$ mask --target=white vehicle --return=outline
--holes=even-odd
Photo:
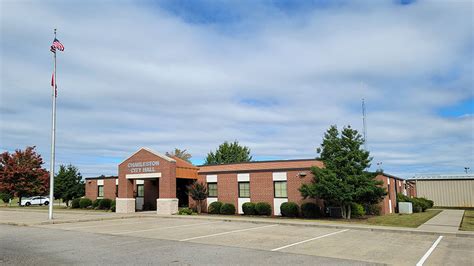
[[[20,206],[41,205],[39,206],[45,205],[45,206],[49,205],[49,198],[44,196],[34,196],[36,197],[31,197],[22,199],[20,203]]]

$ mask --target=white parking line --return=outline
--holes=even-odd
[[[115,233],[111,233],[111,234],[118,235],[125,234],[129,234],[141,232],[153,231],[155,230],[170,229],[175,228],[192,226],[203,225],[218,223],[222,222],[221,221],[217,221],[215,222],[198,223],[192,224],[178,225],[176,226],[162,227],[147,229],[142,230],[128,231]]]
[[[423,264],[430,255],[434,250],[436,247],[440,242],[443,237],[444,236],[439,236],[438,238],[433,244],[430,248],[424,255],[416,265],[417,266],[422,266]]]
[[[69,227],[62,228],[60,229],[67,230],[82,229],[86,228],[105,227],[111,226],[126,225],[141,223],[148,222],[150,221],[133,221],[135,222],[116,223],[118,224],[112,223],[114,224],[107,224],[89,225],[85,226]],[[105,221],[105,220],[102,222],[116,222],[120,221],[123,222],[124,220],[122,219],[120,220],[113,220]]]
[[[347,229],[343,230],[335,232],[320,236],[313,238],[298,242],[284,246],[270,250],[272,251],[276,251],[287,248],[293,246],[297,245],[311,241],[323,238],[329,236],[344,232],[349,230],[350,229]]]
[[[275,225],[269,225],[256,227],[244,229],[236,230],[225,232],[213,234],[201,236],[195,237],[179,240],[180,241],[187,241],[197,239],[210,237],[222,235],[234,233],[246,231],[263,228],[277,226],[277,224],[273,224]]]

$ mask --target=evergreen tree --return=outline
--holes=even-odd
[[[69,206],[69,201],[75,198],[78,198],[84,196],[85,191],[85,185],[82,179],[82,176],[76,167],[70,164],[68,166],[60,165],[59,171],[55,178],[54,187],[54,194],[55,198],[60,199],[64,202]]]
[[[219,147],[215,152],[209,152],[206,158],[205,165],[220,164],[237,163],[244,162],[248,162],[252,160],[252,156],[250,154],[250,150],[248,147],[239,145],[238,141],[234,141],[233,143],[226,142],[222,143]]]
[[[332,205],[338,206],[342,208],[342,214],[345,219],[351,219],[351,203],[372,204],[380,202],[386,194],[385,189],[381,187],[382,182],[375,179],[376,175],[367,171],[370,165],[372,159],[368,151],[363,150],[361,147],[364,141],[360,134],[349,126],[345,127],[340,134],[336,126],[331,126],[324,135],[323,142],[318,150],[320,157],[326,167],[322,168],[313,167],[311,170],[314,176],[312,183],[302,185],[300,191],[303,197],[318,198],[322,199]]]

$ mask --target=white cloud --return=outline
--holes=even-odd
[[[165,152],[175,147],[186,148],[199,160],[225,140],[237,140],[250,147],[257,158],[292,158],[313,157],[325,130],[331,124],[361,126],[360,99],[367,99],[369,145],[377,162],[381,160],[387,171],[405,176],[420,172],[436,172],[461,171],[465,165],[472,165],[474,134],[472,114],[457,119],[439,117],[437,110],[473,96],[472,63],[473,26],[471,22],[473,11],[469,2],[426,1],[405,6],[359,2],[337,8],[323,8],[293,16],[264,5],[244,9],[248,14],[240,21],[229,24],[191,24],[162,9],[125,2],[116,5],[106,1],[90,5],[79,2],[55,2],[54,6],[35,2],[2,2],[1,34],[1,149],[10,150],[36,144],[47,162],[49,154],[51,56],[48,51],[53,26],[59,28],[59,38],[66,47],[65,52],[58,55],[58,163],[77,164],[85,176],[116,173],[116,162],[143,145]]]

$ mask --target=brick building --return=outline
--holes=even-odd
[[[242,204],[246,202],[266,202],[272,205],[273,215],[280,215],[280,205],[284,202],[295,202],[301,204],[306,201],[312,201],[323,207],[323,201],[311,199],[303,200],[298,189],[302,184],[311,182],[312,178],[311,167],[323,167],[323,162],[313,159],[284,160],[201,166],[197,167],[179,158],[166,156],[146,148],[142,148],[118,165],[118,176],[86,178],[86,197],[91,199],[102,198],[116,199],[116,211],[120,213],[133,212],[143,210],[157,210],[157,214],[165,214],[176,213],[179,207],[195,207],[195,202],[187,196],[187,186],[196,180],[207,184],[209,195],[208,199],[203,203],[204,211],[211,202],[218,201],[235,204],[238,213],[242,213]],[[379,174],[376,179],[384,181],[383,185],[389,193],[381,203],[382,214],[392,213],[396,211],[396,193],[403,193],[410,196],[416,195],[414,185],[398,177],[386,174]]]

